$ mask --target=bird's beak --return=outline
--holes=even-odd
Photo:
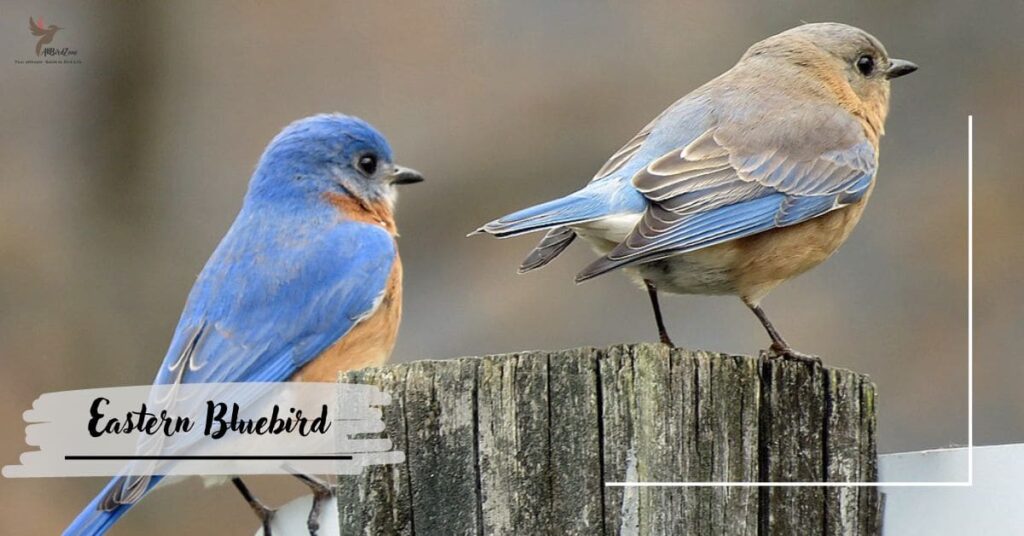
[[[389,176],[390,183],[396,185],[400,185],[418,183],[424,181],[424,177],[418,172],[412,169],[395,165]]]
[[[918,66],[912,62],[900,59],[891,59],[889,68],[888,68],[885,73],[886,78],[891,79],[897,78],[911,73],[918,70]]]

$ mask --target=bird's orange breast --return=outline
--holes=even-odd
[[[292,381],[327,382],[336,382],[340,372],[381,365],[389,358],[394,347],[402,313],[402,282],[403,274],[401,260],[396,248],[395,257],[381,302],[373,313],[359,322],[346,334],[321,354],[307,364],[292,377]],[[333,205],[345,219],[382,226],[392,237],[398,237],[391,207],[385,203],[364,203],[350,196],[329,193],[324,199]]]
[[[736,293],[745,300],[756,303],[778,284],[803,273],[826,260],[844,243],[860,219],[871,192],[873,184],[863,198],[856,203],[796,225],[780,228],[743,238],[726,244],[739,250],[730,272],[734,273]]]
[[[361,202],[351,196],[331,193],[324,196],[326,201],[333,205],[344,218],[354,221],[373,224],[381,226],[393,236],[398,236],[391,206],[384,202],[368,203]]]
[[[389,357],[394,347],[401,318],[402,304],[402,267],[400,259],[396,254],[384,295],[377,309],[368,317],[359,322],[346,334],[321,354],[306,365],[292,377],[292,381],[325,382],[336,382],[340,372],[382,365]]]

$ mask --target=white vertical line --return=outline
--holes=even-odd
[[[968,115],[968,122],[968,268],[968,482],[973,486],[973,449],[974,445],[973,438],[973,366],[974,332],[973,295],[973,115]]]

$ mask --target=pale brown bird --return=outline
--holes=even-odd
[[[759,305],[774,287],[825,261],[847,238],[859,219],[873,188],[878,159],[878,148],[889,106],[890,80],[917,70],[912,62],[890,58],[881,42],[863,30],[835,22],[801,25],[752,45],[733,68],[677,101],[616,152],[581,191],[494,220],[478,230],[501,238],[549,228],[547,235],[521,265],[521,273],[542,267],[565,249],[578,234],[591,244],[602,257],[577,274],[577,283],[621,267],[649,292],[661,341],[671,344],[658,304],[658,290],[679,294],[736,295],[752,310],[769,334],[774,355],[801,360],[818,360],[793,349],[780,335]]]

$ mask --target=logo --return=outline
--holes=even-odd
[[[67,47],[50,46],[54,41],[59,31],[66,29],[54,24],[46,25],[41,17],[37,18],[29,17],[29,30],[32,36],[37,38],[34,49],[37,60],[15,60],[15,64],[80,64],[81,60],[77,58],[79,50]]]
[[[31,16],[29,19],[29,27],[32,35],[39,37],[35,50],[36,56],[41,56],[43,51],[43,46],[51,43],[57,32],[63,28],[52,24],[46,27],[41,17],[37,23]]]

